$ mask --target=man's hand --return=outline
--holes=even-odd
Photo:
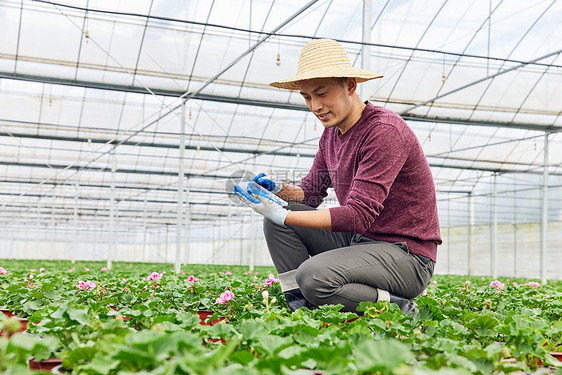
[[[234,189],[235,194],[238,195],[241,201],[258,213],[280,225],[285,225],[285,219],[290,211],[283,208],[277,203],[265,197],[252,194],[246,191],[239,186],[235,184]]]
[[[268,178],[265,173],[261,173],[252,179],[252,180],[266,189],[274,194],[278,193],[282,190],[283,186],[283,185],[282,181],[279,181]]]

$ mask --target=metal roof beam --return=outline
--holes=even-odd
[[[430,167],[437,168],[459,169],[464,170],[481,171],[493,173],[506,174],[514,173],[535,174],[542,175],[542,170],[537,169],[537,171],[531,170],[525,170],[511,169],[499,167],[498,168],[486,167],[464,166],[439,163],[429,163]],[[34,163],[12,162],[0,161],[0,165],[36,168],[63,169],[82,170],[102,172],[111,172],[111,168],[103,167],[80,166],[74,165],[71,166],[65,165]],[[152,175],[177,176],[177,172],[169,171],[156,171],[120,168],[114,173],[126,173]],[[186,178],[195,177],[205,178],[226,179],[230,177],[230,175],[218,175],[186,173]],[[562,176],[562,172],[550,172],[549,175]]]
[[[455,125],[470,125],[487,127],[519,129],[538,131],[558,132],[562,131],[562,127],[542,124],[490,121],[445,117],[433,117],[421,116],[413,114],[405,114],[401,116],[406,120],[440,123]],[[134,93],[149,95],[145,88],[132,86],[111,84],[96,82],[66,79],[42,76],[22,74],[15,74],[7,72],[0,72],[0,78],[7,79],[12,79],[44,83],[48,83],[87,88]],[[200,93],[189,98],[199,100],[262,107],[298,111],[309,111],[307,106],[293,103],[281,102],[215,95],[205,94]],[[178,98],[185,93],[180,90],[169,90],[154,88],[149,89],[156,95]]]
[[[95,138],[86,138],[70,137],[54,135],[24,133],[20,133],[0,131],[0,137],[2,136],[20,138],[39,139],[61,141],[90,143],[104,144],[108,144],[111,139]],[[255,149],[225,148],[219,148],[221,152],[263,155],[286,156],[295,156],[295,153],[278,151],[260,151]],[[121,145],[140,147],[148,147],[174,149],[178,149],[178,144],[168,143],[140,142],[136,141],[126,141],[118,143]],[[217,151],[216,147],[193,145],[185,145],[185,150],[210,151],[215,152]],[[307,157],[314,158],[316,153],[299,153],[301,157]],[[43,126],[48,124],[39,124]]]

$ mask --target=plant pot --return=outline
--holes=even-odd
[[[216,319],[211,321],[207,321],[208,318],[212,316],[215,312],[208,310],[200,310],[196,313],[199,315],[201,325],[208,325],[212,326],[224,320],[225,319]]]
[[[13,319],[17,319],[19,321],[19,325],[20,327],[18,331],[20,333],[21,333],[27,330],[27,323],[28,323],[27,319],[23,318],[18,318],[14,316],[10,317]],[[4,335],[4,330],[1,330],[0,332],[0,336]],[[9,338],[11,335],[10,333]]]
[[[21,333],[27,330],[28,320],[25,318],[16,318],[19,320],[20,324],[20,328],[19,332]]]
[[[114,319],[121,320],[130,321],[131,319],[130,317],[126,317],[122,315],[117,315],[119,316],[115,316]],[[118,312],[121,311],[114,306],[110,306],[110,308],[114,311]]]
[[[12,313],[9,309],[4,308],[0,309],[0,311],[7,317],[12,317],[16,315]]]
[[[551,352],[550,354],[559,361],[561,361],[562,363],[562,352]]]
[[[50,371],[57,366],[58,366],[62,365],[62,359],[58,358],[50,358],[50,359],[38,361],[31,359],[28,362],[29,368],[33,370],[37,370]]]
[[[56,374],[66,374],[71,372],[72,371],[66,370],[61,366],[63,365],[56,365],[51,371],[51,373]]]
[[[201,325],[208,325],[212,326],[220,322],[225,320],[224,318],[212,320],[213,321],[207,321],[207,319],[211,317],[214,313],[213,311],[207,310],[200,310],[196,313],[199,315]],[[216,342],[220,342],[224,345],[226,344],[226,340],[221,338],[219,339],[205,339],[206,342],[210,342],[214,343]]]

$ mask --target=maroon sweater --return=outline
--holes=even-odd
[[[325,129],[319,142],[319,148],[311,169],[300,185],[304,192],[304,204],[317,207],[327,195],[327,188],[333,187],[340,205],[330,209],[333,232],[350,232],[363,234],[373,239],[388,242],[406,242],[412,253],[423,255],[436,261],[437,245],[441,243],[436,201],[435,187],[429,166],[417,137],[401,117],[392,111],[368,103],[359,121],[342,135],[337,127]]]

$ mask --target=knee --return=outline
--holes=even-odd
[[[308,301],[316,305],[320,305],[324,303],[323,299],[332,293],[332,287],[325,276],[322,269],[315,264],[314,257],[312,257],[300,265],[296,272],[295,277],[300,290]]]

